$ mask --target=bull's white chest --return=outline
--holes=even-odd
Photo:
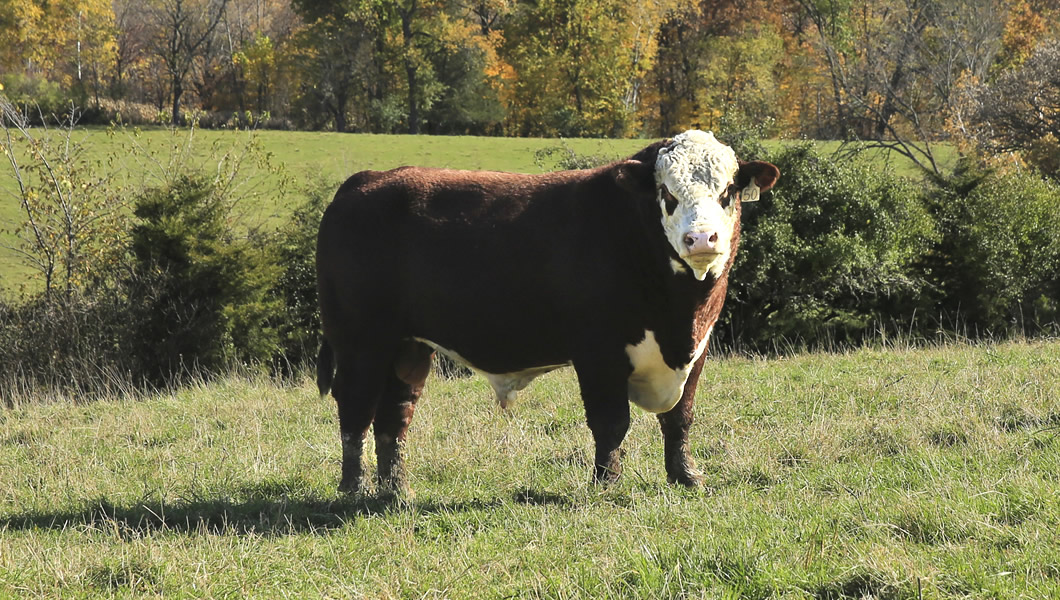
[[[628,390],[629,400],[648,412],[659,413],[670,411],[679,401],[693,366],[705,350],[710,332],[700,341],[688,363],[675,369],[667,365],[663,357],[653,331],[647,330],[644,339],[639,343],[626,345],[626,352],[634,369],[628,380]]]

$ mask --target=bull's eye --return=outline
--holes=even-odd
[[[723,209],[727,209],[731,203],[733,199],[738,197],[739,191],[738,187],[734,184],[730,184],[720,196],[719,200]]]
[[[664,186],[661,189],[662,195],[665,205],[665,209],[668,215],[672,216],[677,208],[678,202],[675,196]]]

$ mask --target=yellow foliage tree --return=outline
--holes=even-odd
[[[513,118],[511,133],[527,135],[572,135],[622,136],[640,133],[640,116],[647,75],[652,66],[658,46],[656,33],[672,2],[649,6],[613,0],[543,0],[532,7],[522,6],[514,15],[506,30],[502,54],[516,74],[508,109]]]

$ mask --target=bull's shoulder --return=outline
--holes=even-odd
[[[339,188],[335,197],[343,197],[361,191],[386,178],[389,172],[383,171],[366,170],[351,175]]]

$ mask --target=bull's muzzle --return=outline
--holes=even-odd
[[[689,256],[701,254],[716,254],[720,253],[718,246],[719,235],[717,231],[709,231],[705,232],[694,232],[686,233],[683,239],[687,252]]]

